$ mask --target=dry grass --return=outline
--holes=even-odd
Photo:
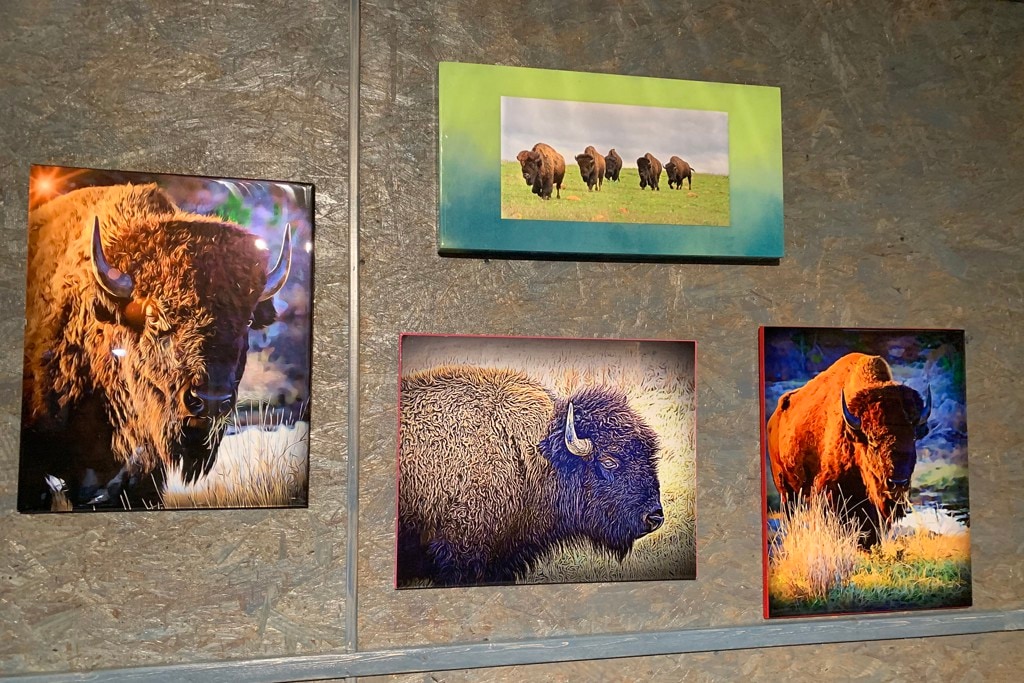
[[[969,605],[971,601],[970,531],[961,525],[944,528],[945,533],[935,533],[934,524],[916,523],[892,530],[867,552],[858,548],[856,527],[849,521],[845,522],[818,496],[802,503],[789,515],[780,515],[778,532],[771,542],[768,585],[770,611],[772,616],[862,612],[903,609],[945,608]]]
[[[859,529],[855,521],[843,519],[829,506],[823,494],[814,494],[808,499],[799,499],[790,512],[780,515],[777,540],[773,541],[770,563],[769,590],[773,598],[787,601],[796,600],[823,600],[833,589],[846,585],[855,571],[858,554]]]
[[[168,471],[163,496],[163,508],[223,508],[303,506],[307,502],[309,425],[302,421],[289,425],[277,422],[270,411],[265,413],[260,411],[258,424],[223,438],[214,467],[208,475],[192,483],[184,483],[179,470]]]

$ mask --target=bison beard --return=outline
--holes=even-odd
[[[30,217],[31,258],[28,283],[19,510],[38,510],[51,493],[48,476],[65,481],[67,497],[76,507],[158,504],[165,467],[181,467],[185,480],[193,480],[211,469],[245,366],[249,330],[265,327],[275,320],[272,295],[283,286],[290,268],[290,239],[286,233],[280,257],[268,275],[266,253],[255,245],[255,236],[235,223],[181,211],[156,185],[126,185],[75,190],[32,211]]]
[[[852,353],[841,358],[802,387],[784,394],[767,424],[766,440],[773,479],[785,506],[792,508],[798,496],[806,499],[813,493],[824,492],[840,515],[856,520],[862,532],[861,541],[863,547],[874,545],[887,525],[904,514],[906,496],[916,461],[916,441],[928,434],[927,421],[930,411],[930,390],[924,399],[912,388],[894,382],[888,365],[881,357]]]
[[[515,371],[449,365],[402,379],[397,583],[401,588],[423,578],[442,585],[508,584],[531,567],[545,551],[564,542],[587,541],[623,560],[636,540],[660,528],[664,518],[656,469],[658,442],[654,431],[631,409],[622,393],[602,388],[583,389],[563,401],[523,374]]]

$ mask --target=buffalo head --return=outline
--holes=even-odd
[[[522,150],[517,156],[517,159],[520,163],[524,180],[527,185],[533,186],[541,175],[543,160],[542,156],[539,152]]]
[[[579,505],[580,530],[595,543],[616,555],[620,561],[630,552],[635,541],[657,530],[664,521],[657,470],[659,444],[657,436],[641,417],[630,408],[624,395],[602,388],[590,388],[578,392],[567,402],[561,404],[548,437],[542,447],[563,480],[566,494],[572,505]]]
[[[267,271],[265,250],[260,248],[254,235],[233,224],[194,216],[188,220],[168,220],[156,225],[149,243],[126,246],[113,239],[110,247],[103,246],[98,217],[92,227],[90,263],[94,282],[104,295],[98,296],[95,311],[110,356],[94,360],[101,385],[108,395],[115,432],[114,449],[152,463],[179,463],[187,481],[208,471],[237,399],[237,391],[246,363],[250,329],[263,329],[276,319],[272,298],[285,284],[291,268],[290,226],[285,226],[281,250],[274,266]]]
[[[887,521],[896,513],[902,510],[916,463],[916,441],[927,435],[931,403],[930,387],[926,391],[924,399],[910,387],[892,382],[861,390],[847,403],[845,389],[840,393],[841,408],[847,436],[854,444],[855,456],[862,473],[868,496],[879,511],[882,521]]]

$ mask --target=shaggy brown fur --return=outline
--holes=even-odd
[[[523,150],[517,155],[517,159],[521,165],[522,173],[526,184],[532,186],[532,192],[543,199],[550,199],[552,188],[556,189],[556,197],[560,199],[560,191],[565,172],[565,162],[563,156],[547,144],[541,142],[534,145],[531,151]]]
[[[93,429],[102,434],[104,419],[111,434],[108,444],[62,444],[72,462],[62,474],[75,492],[85,466],[94,469],[102,482],[127,463],[135,476],[145,476],[175,461],[182,438],[182,428],[189,413],[181,400],[185,391],[206,382],[213,366],[222,370],[238,360],[238,346],[247,346],[248,324],[253,317],[265,325],[274,319],[271,302],[258,302],[266,281],[267,253],[256,246],[253,235],[235,223],[181,211],[156,185],[85,188],[54,199],[30,213],[30,253],[24,369],[24,424],[44,444],[61,438],[74,439],[76,422],[98,422]],[[131,276],[134,286],[131,302],[119,301],[99,287],[92,272],[90,249],[94,217],[99,219],[104,252],[110,265]],[[106,450],[108,461],[101,466],[102,456],[79,453],[77,448]],[[31,471],[35,452],[22,452],[23,470]],[[214,425],[209,438],[220,438]]]
[[[868,546],[877,540],[876,530],[901,513],[907,487],[895,487],[888,484],[895,475],[909,478],[916,460],[915,430],[921,418],[925,402],[912,388],[894,382],[888,364],[881,357],[852,353],[841,358],[802,387],[784,394],[767,424],[767,447],[774,481],[785,504],[792,505],[797,494],[807,497],[813,492],[825,491],[836,506],[860,517]],[[844,394],[851,414],[860,419],[861,427],[856,431],[847,424],[842,411],[842,398]]]
[[[588,185],[588,191],[593,191],[595,187],[600,191],[605,174],[605,158],[597,152],[596,148],[592,146],[588,146],[583,153],[575,157],[580,169],[582,179]]]
[[[688,163],[677,156],[672,156],[669,162],[665,165],[665,169],[667,176],[670,189],[675,185],[675,189],[681,189],[683,179],[687,180],[689,189],[692,189],[692,181],[693,169]]]

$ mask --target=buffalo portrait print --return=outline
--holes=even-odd
[[[29,244],[18,506],[23,512],[215,507],[305,506],[307,497],[312,219],[312,186],[290,183],[34,166],[30,179]]]
[[[967,442],[964,337],[962,331],[801,328],[763,328],[762,333],[762,415],[766,617],[966,606],[971,603],[970,524],[967,471]]]
[[[682,579],[695,577],[694,344],[669,342],[403,335],[401,357],[396,585],[400,588],[628,580]]]

